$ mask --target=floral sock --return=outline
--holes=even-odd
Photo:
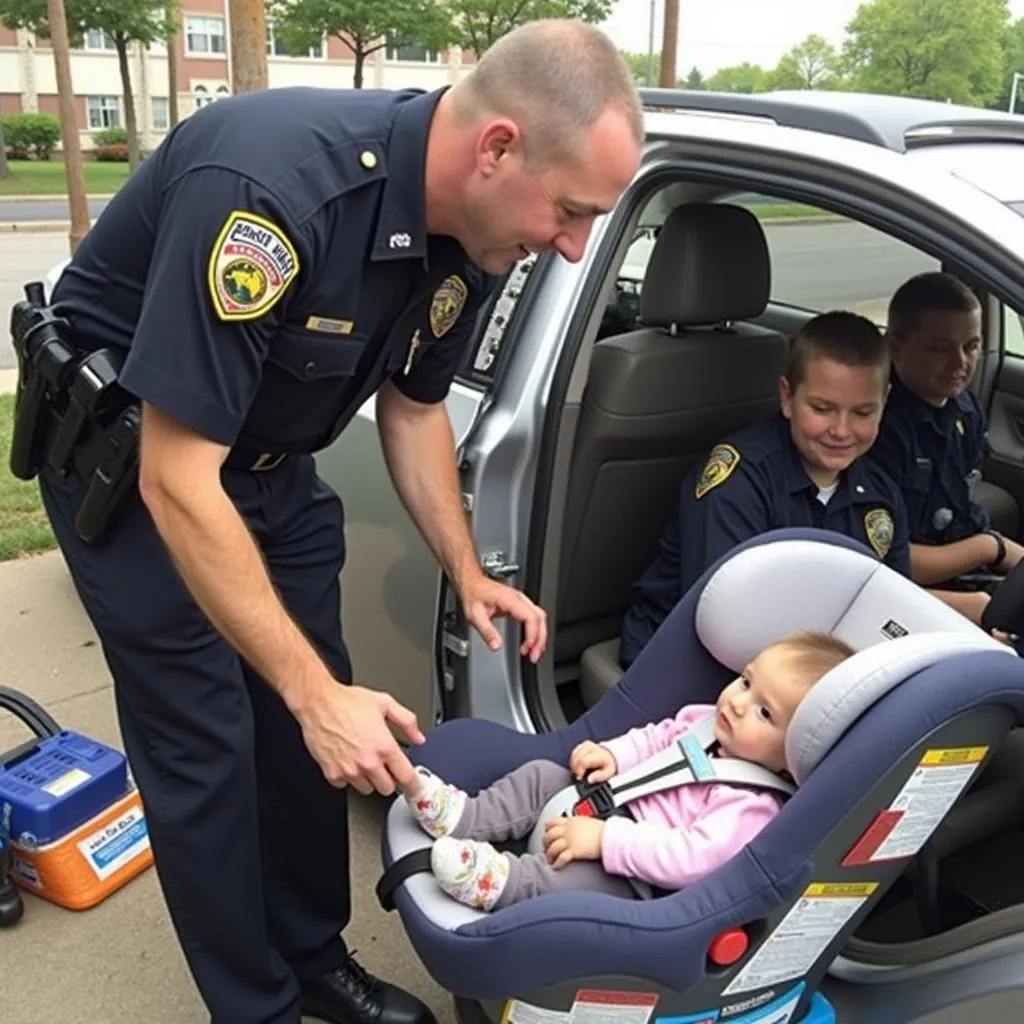
[[[431,869],[441,889],[457,901],[483,911],[491,911],[502,893],[508,880],[510,866],[509,859],[489,843],[443,836],[435,842],[431,851]]]
[[[467,797],[466,793],[449,784],[423,767],[417,767],[416,771],[420,778],[420,787],[415,796],[406,798],[414,817],[425,832],[436,839],[448,835],[453,830],[462,814]]]

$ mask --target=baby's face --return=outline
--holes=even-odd
[[[807,691],[807,684],[799,672],[794,672],[790,655],[785,646],[773,646],[763,651],[746,667],[741,675],[724,689],[718,698],[715,726],[715,736],[724,754],[759,763],[777,773],[785,770],[785,736],[794,712]]]

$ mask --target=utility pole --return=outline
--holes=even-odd
[[[265,12],[265,0],[229,0],[232,94],[268,88],[267,65],[267,34]]]
[[[70,252],[74,254],[90,226],[79,135],[74,108],[69,56],[69,43],[65,9],[63,0],[47,0],[48,22],[55,68],[71,226],[69,236]]]
[[[168,91],[168,130],[174,127],[179,121],[178,96],[178,51],[181,23],[179,10],[177,4],[173,3],[166,8],[168,21],[174,25],[174,31],[166,40],[167,54]]]
[[[676,53],[678,44],[679,24],[679,0],[665,0],[663,24],[661,60],[659,85],[664,88],[675,88],[677,79],[676,68]]]

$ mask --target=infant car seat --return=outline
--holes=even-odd
[[[749,540],[718,561],[690,589],[612,691],[567,729],[532,736],[483,720],[455,720],[436,727],[412,758],[472,794],[527,760],[543,757],[565,764],[573,747],[584,739],[599,741],[674,714],[683,703],[713,703],[723,686],[764,646],[798,629],[829,629],[859,651],[821,680],[798,710],[787,739],[787,765],[799,787],[775,819],[735,857],[701,881],[681,891],[634,900],[587,892],[552,893],[487,914],[460,904],[442,892],[428,870],[431,839],[420,830],[401,798],[390,807],[382,840],[384,874],[377,890],[384,907],[397,909],[417,954],[435,980],[453,994],[462,1024],[645,1024],[653,1017],[665,1024],[726,1021],[736,1024],[827,1024],[836,1015],[819,988],[831,962],[930,836],[1016,723],[1024,719],[1024,662],[926,591],[879,562],[862,544],[837,534],[815,530],[778,530]]]

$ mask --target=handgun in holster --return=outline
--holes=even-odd
[[[124,359],[121,350],[106,348],[80,353],[73,343],[71,326],[47,307],[41,283],[26,285],[26,299],[12,309],[11,334],[19,365],[19,381],[11,456],[11,472],[25,481],[35,476],[43,465],[63,476],[73,468],[81,475],[86,490],[76,517],[76,529],[83,541],[93,545],[102,544],[136,477],[140,416],[137,402],[117,383]]]

